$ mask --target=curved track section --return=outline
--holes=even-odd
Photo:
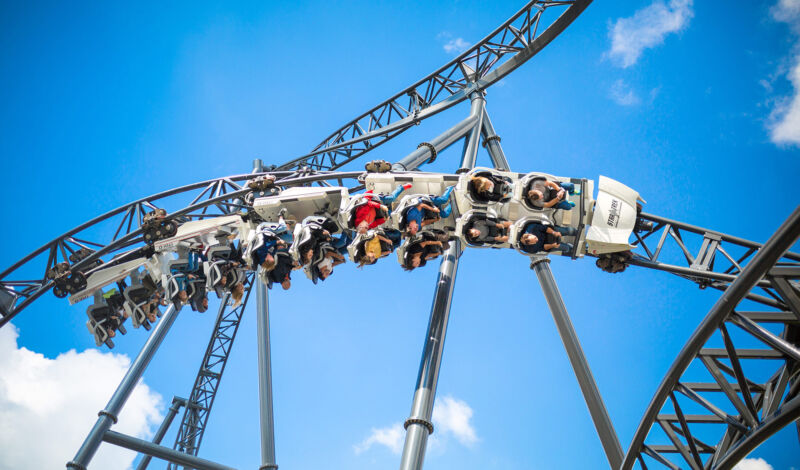
[[[161,208],[168,211],[168,220],[198,220],[230,214],[243,208],[241,199],[252,190],[242,187],[239,183],[261,174],[253,173],[225,177],[201,182],[173,189],[134,201],[97,217],[61,235],[24,257],[0,274],[0,327],[4,326],[32,302],[53,287],[53,281],[47,278],[47,272],[59,263],[68,263],[72,271],[89,275],[98,267],[108,267],[106,263],[98,265],[98,261],[113,255],[137,245],[144,245],[142,226],[146,214]],[[277,178],[276,185],[283,188],[316,184],[323,186],[334,184],[344,187],[346,180],[355,191],[361,187],[356,178],[362,173],[296,172],[270,172]]]
[[[565,29],[590,4],[592,0],[557,1],[553,0],[536,0],[529,3],[481,41],[436,71],[352,120],[330,135],[309,153],[279,166],[279,171],[307,167],[316,170],[334,170],[365,154],[422,121],[464,100],[475,91],[484,90],[510,73],[540,51]]]
[[[784,426],[800,418],[800,288],[800,263],[787,261],[784,255],[800,236],[800,206],[763,247],[753,249],[752,259],[725,288],[724,293],[691,337],[664,378],[639,425],[623,462],[622,469],[631,469],[638,462],[642,469],[654,464],[673,469],[730,469],[756,447]],[[719,278],[711,282],[726,282]]]

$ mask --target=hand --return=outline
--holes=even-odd
[[[554,232],[553,234],[555,238],[559,238],[560,239],[562,234],[559,232]]]
[[[438,207],[434,207],[433,210],[433,212],[438,213],[440,212],[440,209]]]

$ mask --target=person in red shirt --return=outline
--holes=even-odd
[[[385,216],[388,216],[389,212],[388,206],[405,190],[410,188],[412,184],[405,184],[397,187],[391,195],[377,195],[377,199],[380,199],[380,203],[375,200],[376,195],[373,195],[372,190],[368,190],[362,195],[366,197],[366,203],[358,207],[355,212],[355,216],[354,225],[358,233],[364,234],[370,229],[376,228],[385,222]]]

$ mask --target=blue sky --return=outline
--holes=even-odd
[[[308,151],[342,124],[437,68],[515,13],[520,2],[344,2],[138,3],[134,5],[5,2],[0,8],[0,143],[6,178],[0,189],[0,207],[8,221],[0,236],[4,267],[63,232],[107,210],[148,194],[218,176],[248,172],[255,157],[277,164]],[[488,91],[487,107],[513,169],[595,179],[602,173],[637,189],[648,202],[646,211],[757,241],[764,241],[798,204],[800,125],[800,2],[717,2],[595,2],[545,50]],[[437,269],[435,264],[410,274],[385,260],[361,272],[350,263],[317,287],[298,276],[291,292],[270,292],[277,457],[281,468],[396,468],[396,425],[408,417]],[[425,468],[604,468],[605,458],[529,262],[513,251],[467,250],[461,260],[438,391],[439,423]],[[650,398],[676,354],[718,296],[679,278],[634,268],[613,277],[595,268],[592,260],[555,259],[552,268],[623,446],[627,445]],[[84,304],[73,308],[47,294],[16,319],[17,344],[7,327],[0,332],[6,388],[0,387],[0,412],[17,432],[0,432],[0,455],[18,450],[70,458],[115,386],[125,358],[96,351],[84,326]],[[243,469],[259,465],[255,310],[246,312],[204,439],[201,456]],[[215,318],[187,311],[182,313],[146,375],[122,431],[145,436],[155,428],[173,395],[188,395]],[[431,119],[377,151],[375,156],[394,162],[463,117],[470,111],[465,103]],[[800,452],[795,431],[786,429],[754,453],[779,470],[796,466]],[[133,358],[147,337],[141,330],[120,338],[114,353]],[[433,169],[453,170],[458,150],[444,153]]]

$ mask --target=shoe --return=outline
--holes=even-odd
[[[413,184],[409,183],[407,183],[401,186],[406,190],[411,189],[413,186]]]
[[[571,201],[566,201],[573,207],[575,207],[575,203]]]

